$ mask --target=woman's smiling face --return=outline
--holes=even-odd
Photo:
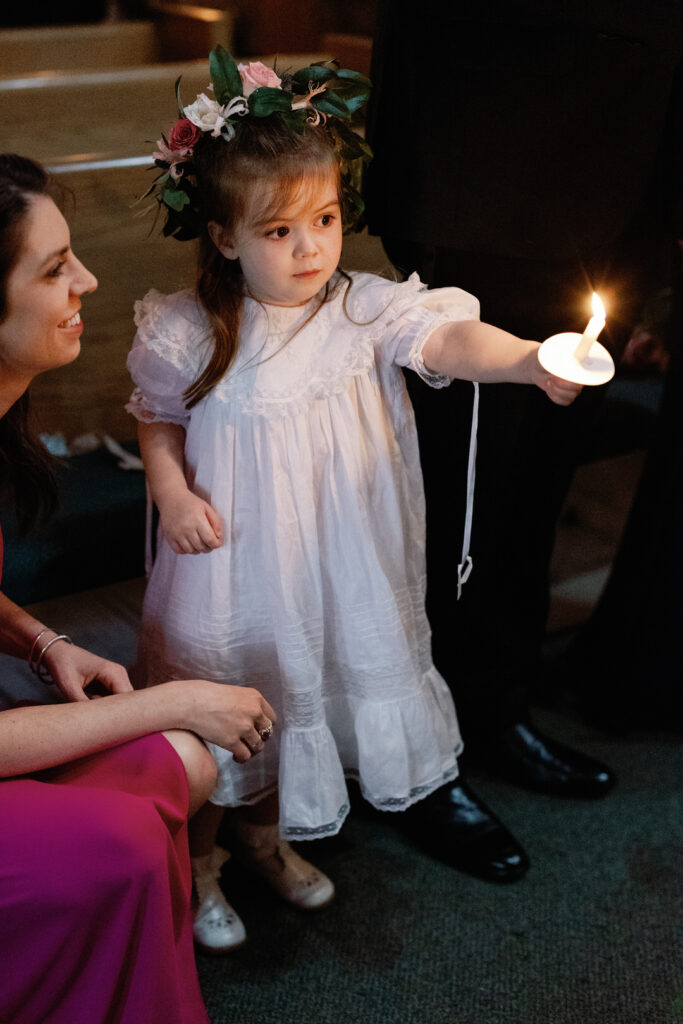
[[[41,195],[31,195],[29,199],[29,207],[21,226],[21,241],[17,260],[7,279],[5,315],[0,322],[0,372],[26,384],[40,372],[69,363],[76,358],[80,350],[80,336],[83,327],[80,316],[81,296],[97,287],[97,280],[80,262],[71,250],[68,225],[51,198]]]

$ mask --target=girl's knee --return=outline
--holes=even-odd
[[[190,796],[190,804],[189,811],[190,817],[209,798],[215,786],[217,775],[216,765],[213,757],[202,741],[192,733],[182,730],[170,730],[163,734],[176,751],[184,766],[187,778]]]

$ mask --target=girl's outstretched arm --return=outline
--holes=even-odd
[[[190,490],[187,484],[184,469],[185,429],[177,424],[162,422],[147,423],[138,422],[138,434],[141,452],[152,497],[159,510],[163,532],[172,549],[179,554],[195,554],[208,552],[223,545],[223,520],[212,506]]]
[[[11,709],[0,713],[0,779],[53,767],[151,733],[174,729],[185,729],[232,752],[237,762],[243,763],[263,748],[264,740],[259,734],[276,720],[275,712],[259,692],[251,688],[214,683],[203,680],[170,681],[144,690],[110,695],[96,700],[60,705],[46,705]]]
[[[522,339],[491,325],[477,321],[456,321],[439,326],[428,338],[422,352],[425,365],[432,372],[462,379],[490,383],[507,382],[532,384],[545,391],[550,399],[558,405],[569,405],[582,390],[581,386],[554,376],[543,369],[538,358],[539,343]]]

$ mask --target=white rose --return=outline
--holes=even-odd
[[[194,102],[184,108],[184,116],[203,131],[211,131],[215,135],[219,135],[225,120],[223,109],[215,100],[211,99],[204,94],[199,94]]]
[[[184,108],[184,116],[203,131],[211,131],[212,136],[218,137],[225,131],[224,127],[228,118],[235,115],[242,116],[248,112],[248,107],[246,101],[243,97],[235,97],[222,107],[217,101],[211,99],[204,94],[199,94],[195,102]],[[233,138],[234,130],[228,125],[227,135],[228,139]]]

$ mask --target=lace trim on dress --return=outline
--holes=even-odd
[[[403,811],[439,788],[458,777],[459,771],[456,763],[452,768],[445,771],[437,778],[428,783],[417,786],[411,789],[405,798],[388,798],[384,800],[373,800],[372,804],[376,809],[384,811]],[[345,772],[346,778],[352,778],[358,782],[363,790],[362,781],[358,772],[354,770]],[[462,749],[462,745],[454,753],[457,758]]]
[[[136,300],[134,304],[134,322],[137,327],[141,327],[145,319],[149,316],[158,311],[167,296],[155,289],[150,289],[141,300]]]
[[[381,811],[402,812],[442,786],[455,780],[459,774],[457,763],[455,765],[430,782],[412,788],[405,798],[389,798],[380,801],[372,800],[372,806]],[[280,835],[284,840],[298,840],[313,839],[337,834],[349,812],[349,802],[342,804],[335,820],[316,827],[290,826],[280,825]],[[344,771],[345,778],[350,778],[357,782],[363,791],[362,779],[359,772],[354,769]],[[454,753],[459,754],[461,748]]]
[[[366,337],[373,347],[379,342],[390,324],[408,312],[416,312],[416,300],[419,296],[428,294],[429,290],[414,272],[406,281],[393,283],[394,289],[384,309],[375,320],[367,325]],[[425,365],[422,356],[422,350],[429,335],[439,326],[453,321],[453,315],[447,312],[436,313],[426,306],[421,309],[424,314],[424,325],[412,344],[407,367],[415,372],[429,385],[435,388],[442,388],[450,385],[452,379],[447,376],[429,371]],[[352,311],[353,319],[372,318],[372,305],[377,299],[371,288],[364,290],[356,296],[356,304]],[[386,282],[387,286],[393,282]]]
[[[217,401],[226,402],[245,397],[240,407],[242,412],[248,415],[257,415],[269,418],[277,418],[287,415],[295,415],[306,410],[314,401],[347,391],[349,378],[367,374],[373,366],[372,352],[360,350],[353,352],[354,358],[348,360],[345,365],[341,365],[331,368],[325,373],[308,377],[307,385],[303,391],[300,382],[286,389],[262,391],[227,383],[218,385],[215,390]]]
[[[427,285],[420,280],[416,272],[405,281],[392,281],[388,279],[379,278],[372,284],[355,291],[353,286],[349,289],[347,305],[350,315],[354,321],[365,322],[366,326],[374,328],[373,337],[376,338],[384,332],[387,322],[394,319],[407,310],[415,307],[416,299],[419,295],[428,291]],[[377,300],[380,292],[387,297],[380,300],[383,304],[378,313]],[[357,275],[351,275],[354,280]]]
[[[255,300],[245,302],[245,311],[253,311],[255,317],[263,316],[267,325],[267,333],[270,338],[278,337],[292,333],[310,316],[316,306],[320,305],[320,297],[316,296],[302,306],[288,307],[261,303]]]
[[[420,332],[414,341],[410,351],[408,366],[426,383],[432,387],[437,389],[449,386],[452,380],[449,376],[431,371],[426,367],[423,358],[423,348],[430,335],[439,327],[453,320],[445,314],[441,314]]]
[[[215,398],[222,403],[239,401],[241,413],[273,419],[302,412],[319,399],[342,393],[347,389],[350,378],[368,374],[374,365],[374,351],[367,337],[359,338],[355,344],[340,346],[342,356],[338,361],[323,367],[317,372],[311,372],[309,357],[301,356],[297,347],[298,335],[288,342],[288,336],[296,330],[297,321],[291,322],[284,329],[280,329],[287,317],[279,319],[278,330],[274,335],[270,321],[268,325],[269,335],[264,344],[269,350],[266,355],[249,358],[242,366],[238,365],[214,389]],[[245,371],[257,368],[262,358],[287,360],[290,365],[301,361],[301,370],[287,387],[264,389],[254,385],[253,375]],[[300,338],[306,338],[306,348],[322,346],[330,335],[337,299],[325,303],[305,327]],[[274,338],[280,344],[280,348],[270,352]]]
[[[153,288],[142,299],[134,303],[134,321],[138,328],[137,340],[178,370],[185,371],[189,368],[193,376],[198,371],[204,346],[210,340],[210,331],[203,317],[194,322],[183,314],[183,310],[177,307],[182,305],[188,313],[196,303],[191,292],[186,291],[167,296]]]
[[[304,839],[308,838],[313,839],[336,834],[340,829],[350,810],[349,802],[345,802],[340,808],[335,820],[320,826],[312,827],[300,827],[294,826],[286,827],[280,826],[280,834],[283,839]]]
[[[148,400],[144,394],[139,388],[135,388],[128,403],[124,407],[127,412],[131,414],[139,421],[145,423],[161,422],[174,423],[183,427],[187,426],[189,415],[175,417],[166,412],[159,414],[149,407]]]
[[[287,387],[279,389],[260,389],[244,370],[258,365],[260,357],[253,357],[241,367],[237,366],[215,389],[216,400],[224,403],[238,400],[243,413],[272,419],[303,412],[315,401],[346,392],[350,378],[370,374],[375,362],[375,347],[385,334],[388,325],[409,310],[414,310],[417,296],[429,290],[414,273],[406,282],[393,282],[379,279],[377,284],[361,286],[356,292],[336,285],[333,293],[304,327],[307,344],[323,346],[336,323],[345,320],[354,336],[353,344],[340,345],[341,359],[313,373],[302,364],[302,376]],[[294,315],[292,308],[264,307],[253,300],[246,304],[247,315],[252,321],[260,315],[264,320],[264,353],[268,348],[267,358],[283,358],[294,364],[299,359],[296,334],[290,344],[287,339],[310,314],[317,297]],[[424,343],[434,329],[453,318],[446,313],[435,314],[425,309],[425,324],[411,350],[411,368],[433,387],[444,387],[451,383],[447,376],[429,373],[420,355]],[[348,316],[344,309],[344,297],[348,295]],[[281,349],[272,351],[273,343],[281,343]]]

